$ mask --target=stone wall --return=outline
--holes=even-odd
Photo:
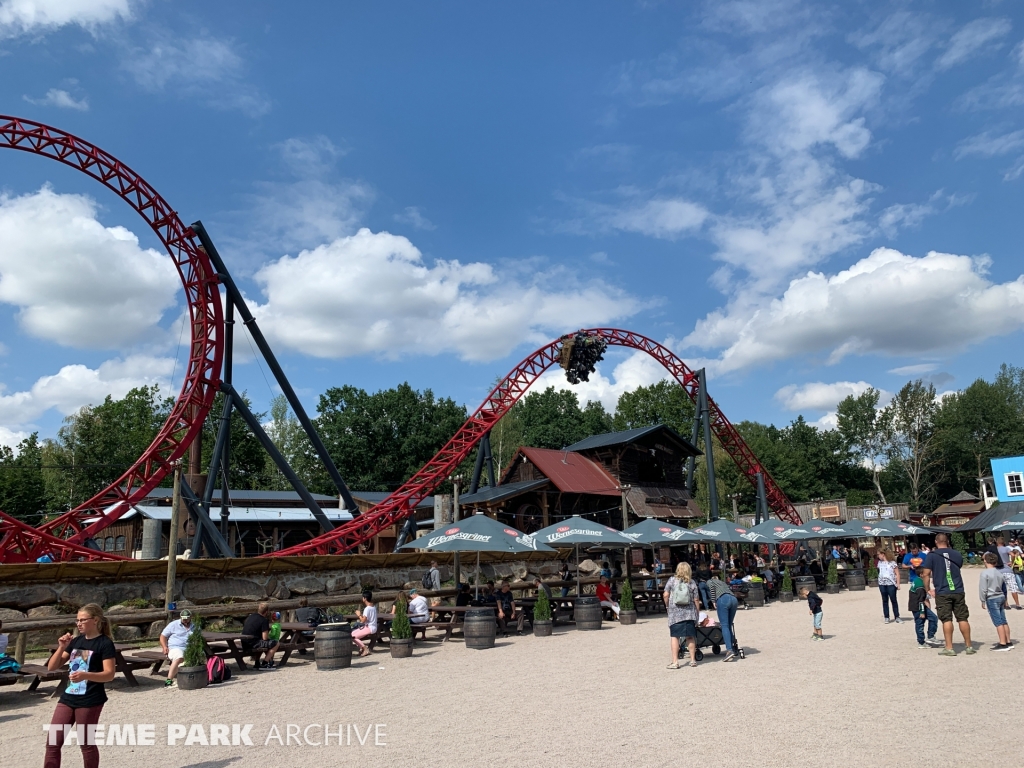
[[[303,597],[321,598],[355,596],[365,589],[390,590],[420,587],[425,567],[342,569],[239,575],[189,575],[176,581],[176,603],[179,608],[264,600],[285,600]],[[164,625],[163,621],[132,623],[133,614],[164,606],[165,582],[151,579],[119,580],[99,579],[0,586],[0,620],[7,622],[68,616],[67,630],[73,629],[75,612],[83,605],[93,602],[102,605],[115,628],[115,640],[126,641],[157,636]],[[530,580],[537,576],[552,580],[559,573],[559,560],[529,560],[481,563],[481,583],[489,579]],[[61,633],[60,628],[28,632],[29,648],[52,643]],[[462,578],[471,582],[475,576],[474,562],[472,568],[462,566]],[[449,565],[439,565],[442,582],[453,578]]]

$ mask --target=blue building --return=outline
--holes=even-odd
[[[992,469],[992,478],[996,496],[1001,503],[1024,501],[1024,456],[1014,456],[1015,457],[992,458],[990,462]]]

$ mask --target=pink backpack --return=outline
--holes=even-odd
[[[206,666],[207,666],[209,681],[212,684],[220,683],[229,678],[230,675],[224,662],[220,657],[214,656],[207,660]]]

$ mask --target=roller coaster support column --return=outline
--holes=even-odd
[[[358,516],[359,510],[348,488],[303,407],[232,278],[212,241],[201,222],[197,220],[191,227],[217,271],[219,277],[227,292],[228,298],[240,315],[242,320],[267,363],[301,425],[328,472],[346,507],[353,516]],[[327,521],[325,516],[321,524]]]
[[[205,542],[208,553],[211,557],[232,557],[233,553],[222,535],[209,517],[208,508],[203,506],[201,501],[191,488],[186,481],[180,484],[182,497],[189,508],[190,512],[196,523],[196,532],[193,538],[190,558],[199,558],[201,549]]]
[[[232,405],[239,413],[250,429],[306,505],[325,533],[332,530],[334,526],[326,516],[321,508],[268,435],[244,401],[230,385],[222,383],[221,387],[227,397],[232,401]]]
[[[704,444],[710,509],[710,521],[719,520],[719,506],[714,466],[713,443],[710,411],[707,392],[705,369],[701,369],[697,372],[699,384],[698,410],[703,421]]]
[[[487,466],[488,478],[490,487],[495,487],[495,477],[488,430],[481,439],[478,445],[477,457],[468,493],[473,494],[477,492],[479,488],[479,482],[485,461]]]
[[[230,410],[226,423],[222,422],[221,427],[226,432],[221,455],[222,486],[221,497],[221,532],[223,536],[227,537],[229,533],[229,519],[231,506],[229,492],[230,440]],[[225,314],[225,351],[222,380],[231,386],[233,382],[233,345],[234,303],[229,301],[226,305]],[[211,475],[211,484],[213,480]]]
[[[699,404],[699,391],[698,393],[698,401],[695,405],[695,408],[691,438],[691,445],[697,447],[702,420]],[[693,499],[695,475],[695,456],[690,455],[687,462],[686,479],[686,490]]]
[[[765,492],[764,476],[762,472],[757,472],[757,493],[755,526],[768,519],[768,510]]]

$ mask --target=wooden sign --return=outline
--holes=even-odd
[[[631,564],[635,566],[645,566],[644,554],[644,550],[637,548],[631,549]]]

